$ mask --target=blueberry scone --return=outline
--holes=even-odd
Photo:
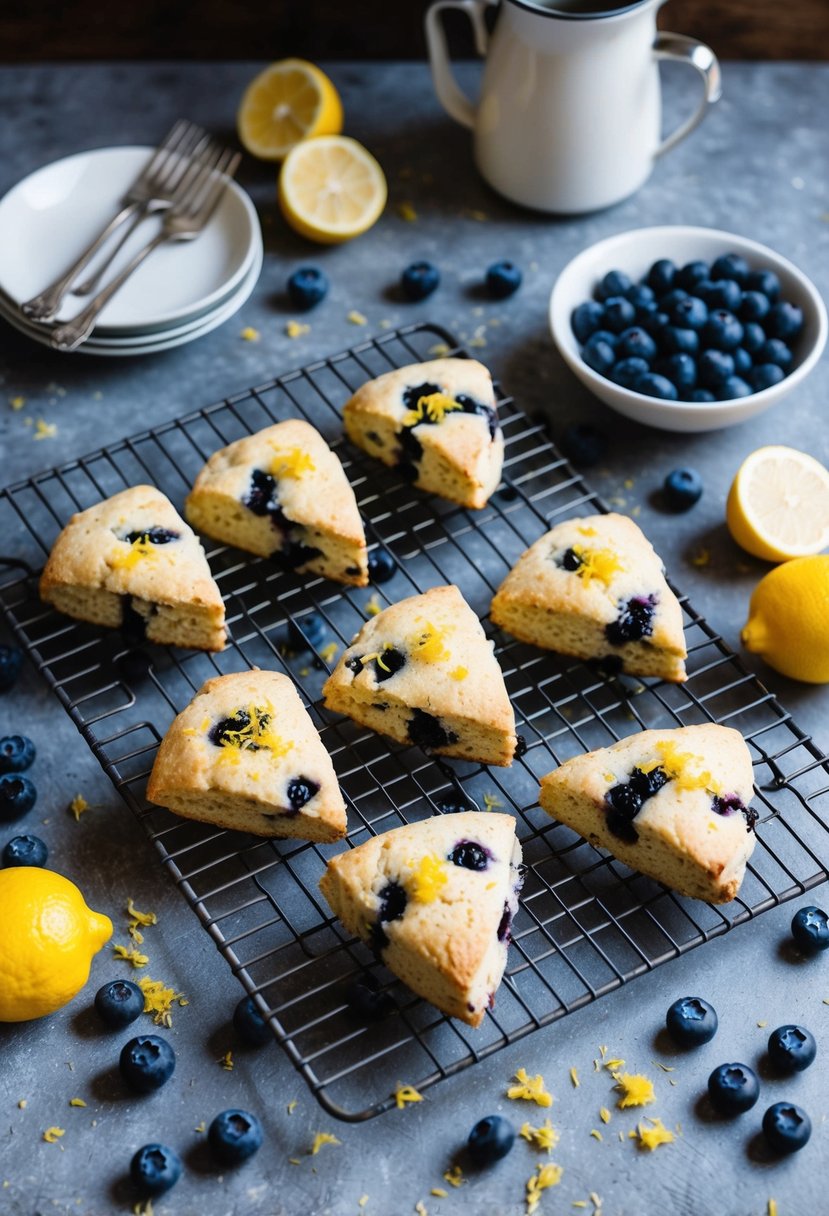
[[[316,429],[302,420],[292,419],[273,425],[253,435],[234,442],[214,453],[200,472],[185,505],[185,516],[196,529],[215,539],[263,557],[272,557],[287,569],[316,574],[359,587],[368,584],[366,539],[355,496],[339,460]]]
[[[505,766],[512,762],[517,740],[514,715],[499,666],[478,619],[453,584],[402,600],[369,619],[343,655],[323,688],[324,705],[402,743],[410,743],[440,754]]]
[[[736,896],[755,843],[754,826],[759,815],[749,806],[753,791],[751,758],[744,740],[737,730],[710,724],[667,730],[647,730],[612,745],[568,760],[541,780],[540,802],[545,811],[621,861],[682,894],[713,903],[726,903]]]
[[[522,879],[521,852],[512,815],[468,812],[433,818],[394,829],[330,860],[319,887],[347,931],[371,946],[400,980],[443,1012],[476,1027],[492,1004],[505,968],[512,923]]]
[[[524,552],[493,598],[490,615],[493,622],[521,641],[579,658],[600,660],[632,675],[660,677],[671,682],[684,682],[686,650],[680,605],[665,580],[662,562],[635,522],[623,515],[609,514],[562,521]]]
[[[444,358],[409,366],[386,373],[360,387],[343,408],[343,421],[348,438],[356,445],[400,472],[401,476],[419,488],[471,508],[483,507],[500,482],[504,447],[490,372],[480,363],[471,359]]]
[[[262,836],[332,842],[344,837],[347,828],[345,807],[330,758],[289,677],[269,671],[254,670],[220,676],[207,681],[186,708],[175,719],[161,743],[146,791],[149,801],[167,807],[180,816]]]
[[[40,580],[40,597],[70,617],[122,630],[131,638],[188,648],[216,651],[223,649],[226,640],[224,604],[198,539],[160,490],[140,484],[73,516],[56,540]]]

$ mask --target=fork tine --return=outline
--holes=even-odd
[[[173,209],[180,214],[188,214],[192,212],[217,168],[225,159],[227,152],[212,142],[200,159],[192,162],[189,166],[185,177],[177,191],[173,203]]]
[[[188,209],[191,215],[206,224],[225,188],[229,179],[234,175],[240,159],[240,154],[225,148],[210,174],[201,181],[196,197],[192,200]]]
[[[155,175],[172,153],[179,151],[186,151],[194,131],[204,134],[195,124],[179,118],[154,151],[142,174],[145,179]]]
[[[176,189],[193,162],[200,157],[211,143],[210,137],[199,127],[190,123],[176,147],[166,149],[152,176],[152,186],[158,190],[171,190]]]

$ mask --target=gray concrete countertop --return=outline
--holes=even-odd
[[[29,822],[50,844],[52,864],[80,882],[91,905],[110,913],[122,938],[127,896],[158,913],[159,925],[146,931],[153,973],[190,997],[169,1032],[179,1057],[176,1080],[150,1100],[127,1100],[111,1076],[117,1050],[88,1013],[92,992],[119,970],[106,949],[95,962],[88,992],[52,1019],[0,1030],[4,1065],[0,1093],[0,1213],[99,1216],[131,1207],[119,1184],[134,1148],[156,1137],[177,1145],[189,1167],[179,1186],[155,1210],[185,1216],[317,1214],[402,1216],[422,1201],[429,1213],[520,1213],[525,1182],[540,1158],[522,1141],[496,1170],[473,1177],[446,1198],[430,1195],[476,1118],[495,1110],[538,1123],[545,1113],[506,1102],[505,1087],[517,1067],[543,1073],[556,1099],[550,1116],[562,1137],[551,1158],[565,1167],[561,1184],[542,1197],[541,1212],[592,1211],[591,1191],[601,1197],[603,1215],[763,1216],[773,1196],[781,1216],[825,1211],[823,1173],[829,1164],[822,1062],[788,1083],[764,1075],[759,1107],[736,1122],[712,1121],[700,1100],[709,1071],[724,1059],[760,1063],[769,1029],[791,1020],[810,1026],[823,1050],[829,1017],[829,960],[796,965],[785,945],[791,904],[654,972],[430,1091],[426,1102],[360,1126],[337,1125],[317,1107],[280,1049],[240,1050],[227,1024],[241,989],[158,865],[155,855],[52,695],[29,669],[14,694],[0,698],[0,734],[21,730],[35,738],[39,803]],[[258,206],[266,241],[266,264],[256,291],[238,315],[210,336],[165,354],[122,360],[55,355],[0,326],[0,481],[8,483],[351,345],[384,324],[433,319],[465,338],[484,336],[479,354],[527,409],[546,413],[555,438],[569,421],[588,420],[608,432],[611,456],[588,479],[612,503],[636,516],[680,586],[735,650],[753,586],[767,567],[736,550],[723,524],[724,496],[741,459],[760,444],[783,441],[829,460],[827,358],[785,406],[728,431],[688,437],[644,429],[611,413],[582,389],[552,349],[546,325],[546,302],[557,271],[583,246],[631,227],[677,222],[723,227],[770,244],[804,268],[829,298],[829,202],[827,196],[829,65],[725,64],[723,100],[693,137],[663,161],[640,194],[605,214],[558,221],[518,210],[490,193],[474,172],[468,135],[442,116],[424,65],[338,65],[330,70],[346,105],[346,129],[378,155],[390,182],[390,205],[375,230],[336,250],[311,247],[288,231],[277,214],[273,167],[246,159],[239,177]],[[41,164],[92,146],[151,142],[180,114],[229,139],[240,92],[257,64],[155,65],[8,68],[0,71],[0,112],[14,116],[0,134],[0,194]],[[653,1154],[639,1152],[626,1137],[640,1112],[617,1112],[606,1128],[598,1120],[599,1106],[613,1107],[609,1077],[592,1071],[600,1043],[655,1079],[660,1117],[683,1134]],[[207,1163],[198,1126],[231,1104],[257,1111],[266,1126],[266,1146],[246,1168],[219,1176]],[[696,1054],[671,1057],[658,1033],[668,1004],[688,991],[706,996],[720,1010],[718,1038]],[[762,1110],[782,1097],[801,1102],[815,1122],[812,1143],[797,1157],[769,1160],[756,1139]],[[302,338],[288,339],[284,283],[291,269],[307,261],[324,266],[333,287]],[[789,683],[746,654],[743,658],[825,751],[829,746],[827,690]],[[706,481],[703,499],[687,516],[662,515],[651,497],[670,467],[693,463]],[[392,289],[404,265],[419,256],[435,260],[444,275],[441,289],[423,305],[400,305]],[[505,256],[525,268],[525,285],[510,302],[486,303],[475,289],[489,263]],[[666,77],[666,122],[689,104],[685,78]],[[309,1158],[306,1151],[318,1130],[334,1132],[342,1142]],[[78,791],[93,805],[77,824],[64,808]],[[31,419],[56,423],[57,438],[34,441]],[[67,1130],[58,1145],[42,1142],[42,1131],[55,1124]],[[365,330],[346,319],[355,308],[368,318]],[[414,223],[400,217],[401,203],[414,207]],[[247,325],[260,332],[256,343],[240,337]],[[233,1048],[233,1072],[218,1062]],[[461,70],[473,89],[476,65]],[[575,1090],[568,1075],[574,1065],[582,1081]]]

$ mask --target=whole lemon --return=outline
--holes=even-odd
[[[829,683],[829,554],[797,558],[775,568],[761,579],[751,597],[748,620],[741,634],[742,642],[750,652],[758,654],[775,670],[795,680],[813,683]]]
[[[87,982],[92,958],[112,935],[112,924],[109,918],[88,908],[80,891],[70,880],[50,870],[34,867],[13,867],[0,871],[0,1022],[17,1022],[41,1017],[60,1008],[72,999]]]

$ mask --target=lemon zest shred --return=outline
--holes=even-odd
[[[149,957],[141,953],[136,948],[128,948],[119,944],[113,944],[113,951],[115,958],[129,962],[136,969],[146,966],[149,961]]]
[[[132,898],[128,897],[126,908],[128,916],[139,924],[145,927],[151,926],[158,923],[158,919],[156,914],[152,912],[142,912],[135,908]]]
[[[438,899],[442,889],[448,881],[448,863],[444,862],[435,853],[425,855],[416,866],[409,860],[408,865],[413,868],[411,880],[413,897],[420,903],[431,903]]]
[[[322,1147],[326,1145],[341,1145],[341,1141],[337,1137],[330,1133],[324,1132],[317,1132],[314,1137],[309,1153],[310,1156],[317,1155]]]
[[[206,1123],[203,1119],[199,1124],[194,1127],[194,1132],[201,1134],[205,1133],[206,1127]]]
[[[578,1088],[580,1085],[580,1083],[576,1067],[575,1066],[570,1068],[569,1073],[572,1084],[574,1088]]]
[[[520,1068],[514,1075],[518,1084],[508,1088],[506,1096],[510,1099],[533,1101],[538,1105],[546,1108],[551,1106],[553,1102],[553,1097],[545,1088],[543,1076],[539,1074],[532,1078],[527,1075],[525,1068]]]
[[[675,1071],[675,1066],[668,1066],[659,1061],[653,1060],[652,1063],[663,1072],[668,1073]]]
[[[229,1050],[217,1062],[226,1070],[231,1072],[234,1068],[234,1063],[231,1049]]]
[[[462,1186],[465,1180],[461,1166],[456,1164],[444,1172],[443,1177],[452,1187],[457,1188]]]
[[[406,1105],[416,1103],[423,1101],[423,1096],[412,1086],[399,1081],[393,1094],[397,1110],[404,1109]]]
[[[537,1210],[543,1191],[559,1183],[563,1174],[563,1167],[550,1163],[545,1165],[539,1164],[535,1174],[530,1177],[526,1184],[526,1208],[527,1216],[531,1216]]]
[[[172,1025],[171,1009],[174,1002],[178,1001],[179,1005],[187,1004],[184,994],[176,991],[162,982],[145,977],[138,981],[138,985],[144,997],[144,1007],[143,1012],[153,1015],[153,1020],[156,1025],[163,1025],[169,1029]]]
[[[299,479],[306,473],[315,472],[316,466],[308,453],[297,447],[275,451],[270,466],[270,473],[277,478],[284,478]]]
[[[441,424],[448,413],[464,409],[460,403],[447,394],[440,392],[435,392],[419,398],[414,408],[409,409],[404,413],[402,421],[404,427],[411,428],[425,422],[435,424]]]
[[[649,1151],[653,1151],[661,1145],[673,1143],[675,1139],[674,1133],[667,1129],[659,1118],[653,1118],[648,1120],[651,1126],[645,1126],[644,1122],[639,1123],[635,1132],[630,1133],[631,1137],[638,1137],[638,1146]]]
[[[407,201],[402,201],[397,204],[396,209],[399,217],[406,222],[413,223],[417,221],[417,212],[411,202]]]
[[[611,1120],[612,1116],[610,1110],[605,1107],[601,1107],[599,1111],[599,1116],[601,1120],[604,1124],[608,1124]]]
[[[614,1072],[612,1074],[616,1089],[621,1093],[616,1105],[621,1109],[642,1106],[655,1101],[655,1097],[653,1084],[648,1078],[641,1074]]]
[[[603,1141],[603,1136],[601,1132],[597,1129],[591,1129],[590,1136],[594,1138],[599,1141]]]
[[[572,550],[581,561],[575,573],[588,587],[595,579],[608,587],[616,574],[624,571],[625,567],[616,554],[609,549],[590,549],[580,545],[573,545]]]
[[[260,334],[258,330],[250,326],[246,326],[240,332],[240,336],[244,341],[254,342],[259,340]]]
[[[436,1197],[441,1198],[447,1198],[449,1193],[444,1188],[438,1187],[434,1187],[430,1189],[430,1194]]]
[[[346,319],[349,323],[362,326],[367,324],[367,319],[364,314],[353,308],[347,315]]]
[[[333,641],[322,648],[319,652],[319,657],[326,663],[331,663],[339,650],[339,644]]]
[[[382,610],[377,593],[374,593],[366,603],[363,610],[370,616],[378,616]]]
[[[484,793],[482,798],[484,805],[486,811],[491,811],[497,808],[502,808],[504,804],[496,795],[488,793]]]
[[[42,1139],[46,1142],[51,1144],[56,1142],[65,1135],[65,1129],[55,1126],[53,1126],[48,1128],[43,1132]]]
[[[519,1135],[538,1150],[550,1152],[558,1143],[561,1134],[553,1126],[548,1118],[537,1128],[526,1122],[520,1128]]]
[[[449,672],[449,674],[451,679],[458,681],[466,679],[469,673],[468,669],[464,666],[460,665]]]
[[[286,1109],[288,1115],[291,1115],[296,1108],[298,1104],[298,1100],[292,1098],[287,1104]]]
[[[292,319],[286,322],[285,327],[285,334],[290,339],[297,339],[309,333],[311,328],[309,324]]]
[[[624,1067],[626,1062],[623,1058],[612,1058],[604,1061],[603,1066],[612,1073]]]
[[[69,1103],[70,1107],[76,1107],[83,1108],[87,1107],[87,1103],[82,1099],[78,1097],[74,1097],[69,1099]]]
[[[36,440],[40,440],[52,438],[57,435],[57,428],[56,424],[47,422],[41,418],[37,418],[33,438]]]
[[[365,1207],[369,1201],[369,1197],[368,1194],[365,1194],[360,1197],[358,1201],[358,1205],[361,1209]]]
[[[76,822],[79,822],[81,815],[91,807],[88,801],[78,792],[72,799],[68,805],[68,812],[73,815]]]
[[[767,1216],[778,1216],[778,1209],[777,1205],[776,1200],[770,1197],[768,1200],[768,1209]]]

